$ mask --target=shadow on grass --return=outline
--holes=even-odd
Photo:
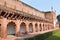
[[[17,38],[14,40],[23,40],[25,39]]]
[[[60,40],[60,37],[56,36],[52,36],[50,37],[44,40]],[[17,38],[14,40],[25,40],[23,39]],[[29,38],[31,39],[26,39],[29,40],[37,40],[33,38]],[[39,38],[38,40],[40,40]]]
[[[47,40],[60,40],[60,37],[56,36],[52,36],[46,39]]]
[[[49,37],[52,36],[53,33],[51,32],[53,31],[42,34],[35,36],[31,38],[27,38],[23,39],[16,38],[15,40],[44,40]]]

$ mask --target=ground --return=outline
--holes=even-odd
[[[46,39],[47,40],[60,40],[60,29],[53,31],[53,35]]]
[[[60,29],[56,29],[53,31],[53,35],[46,39],[47,40],[60,40]],[[11,35],[10,36],[9,34],[7,39],[4,39],[0,38],[0,40],[20,40],[24,37],[16,37]],[[34,35],[29,34],[31,35],[24,35],[25,37],[32,36]],[[50,31],[52,31],[51,29]],[[22,40],[25,40],[23,39]]]

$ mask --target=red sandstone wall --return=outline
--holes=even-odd
[[[56,23],[56,28],[60,28],[59,23]]]
[[[52,21],[52,17],[51,13],[46,13],[45,15],[46,19],[48,19]]]
[[[45,17],[44,13],[38,11],[26,5],[21,2],[12,0],[0,0],[0,5],[4,5],[5,1],[6,2],[6,6],[11,8],[19,10],[30,14],[35,15],[40,17],[45,18]]]
[[[55,12],[51,11],[52,12],[45,13],[46,20],[47,19],[48,19],[54,23],[55,20],[56,22],[56,16]]]

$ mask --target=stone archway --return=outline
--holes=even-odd
[[[1,23],[0,25],[0,37],[1,35]]]
[[[33,24],[31,22],[29,25],[29,33],[32,33],[33,31]]]
[[[39,23],[40,31],[42,31],[42,25],[40,24]]]
[[[37,33],[38,29],[38,24],[36,22],[35,26],[35,30]]]
[[[45,24],[41,24],[43,25],[43,31],[45,31]]]
[[[60,29],[60,25],[59,23],[59,27]]]
[[[26,32],[26,25],[23,21],[20,25],[20,34],[25,34]]]
[[[10,35],[15,35],[16,31],[15,33],[16,29],[16,24],[14,22],[10,22],[9,24],[8,22],[7,29],[7,34]]]

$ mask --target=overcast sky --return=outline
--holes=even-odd
[[[34,7],[39,10],[44,11],[51,11],[51,8],[52,6],[55,11],[56,9],[56,13],[57,15],[60,14],[60,0],[20,0],[22,1],[29,5],[32,5],[30,6]]]

